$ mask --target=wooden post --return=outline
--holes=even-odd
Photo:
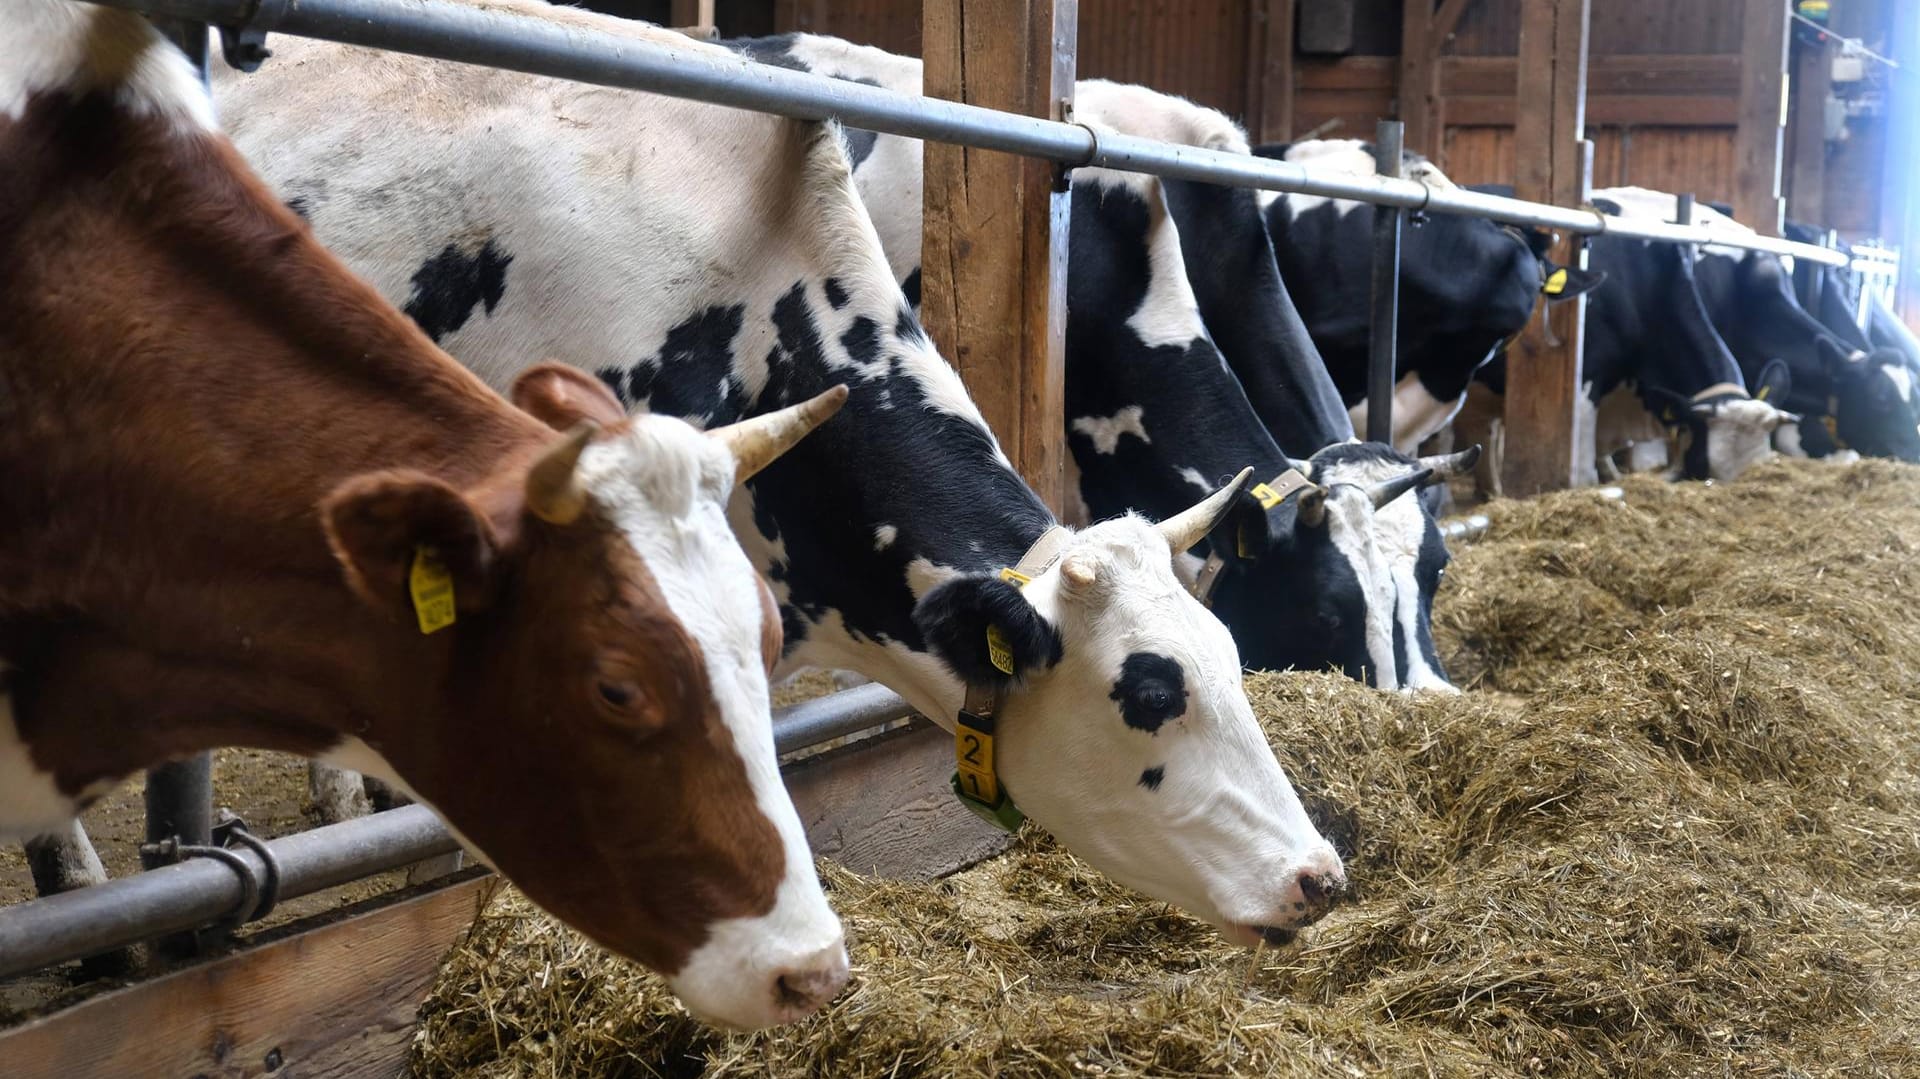
[[[1829,49],[1823,44],[1806,43],[1793,49],[1791,177],[1789,186],[1790,216],[1797,220],[1817,225],[1824,222],[1826,175],[1825,106],[1831,88],[1831,66]]]
[[[1780,189],[1789,18],[1786,6],[1774,0],[1746,0],[1743,25],[1739,108],[1736,134],[1733,208],[1735,218],[1765,235],[1780,236],[1782,228]]]
[[[670,22],[673,27],[681,29],[697,29],[711,31],[715,26],[715,0],[670,0]]]
[[[1016,468],[1057,513],[1064,507],[1064,358],[1068,197],[1060,172],[1049,162],[928,141],[925,145],[922,315],[933,340],[957,370]],[[1077,0],[926,0],[923,6],[924,91],[927,95],[1035,116],[1068,119],[1075,76]]]
[[[1587,202],[1591,185],[1592,145],[1584,137],[1589,0],[1522,0],[1516,112],[1517,196],[1524,199],[1576,206]],[[1549,306],[1546,320],[1534,317],[1507,356],[1504,489],[1509,495],[1524,496],[1573,485],[1577,480],[1576,437],[1592,438],[1576,422],[1583,392],[1582,356],[1586,300],[1578,298]],[[1553,246],[1552,257],[1561,264],[1582,265],[1586,254],[1580,237],[1568,234]]]
[[[1444,155],[1444,110],[1438,78],[1440,54],[1471,0],[1443,0],[1436,9],[1432,0],[1405,0],[1403,11],[1403,29],[1398,91],[1398,114],[1405,125],[1406,146],[1440,163]]]
[[[1293,59],[1296,0],[1251,0],[1249,7],[1248,72],[1247,104],[1244,122],[1250,139],[1255,145],[1291,140],[1295,74]]]

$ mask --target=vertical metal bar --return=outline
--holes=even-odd
[[[184,844],[205,846],[211,843],[212,817],[211,754],[203,753],[187,759],[165,763],[148,771],[145,785],[146,839],[150,845],[174,837]],[[164,951],[178,955],[192,954],[198,949],[195,934],[187,933],[161,940],[158,946]],[[143,851],[141,857],[143,869],[152,870],[170,863],[167,859]]]
[[[1676,195],[1676,209],[1675,220],[1678,224],[1690,226],[1693,222],[1696,203],[1695,195],[1690,191]],[[1682,252],[1687,259],[1692,260],[1697,256],[1697,250],[1693,244],[1680,244]]]
[[[1401,251],[1401,209],[1379,205],[1375,208],[1371,272],[1371,317],[1366,436],[1369,441],[1392,443],[1392,404],[1396,373],[1396,347],[1399,298],[1398,291]],[[1396,179],[1402,178],[1403,125],[1399,121],[1380,121],[1377,125],[1374,153],[1377,174]]]

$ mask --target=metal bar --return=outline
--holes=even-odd
[[[884,686],[876,683],[857,687],[783,708],[774,710],[773,719],[776,753],[785,754],[862,731],[915,714],[913,706]]]
[[[1375,208],[1370,273],[1370,325],[1366,436],[1369,441],[1393,444],[1392,407],[1396,377],[1397,335],[1401,249],[1401,209],[1384,206]],[[1397,180],[1403,176],[1403,122],[1382,120],[1377,123],[1374,150],[1376,174]]]
[[[210,859],[193,860],[0,909],[0,978],[127,946],[155,936],[193,929],[225,918],[244,900],[243,885],[235,870]],[[431,810],[417,804],[285,837],[269,843],[280,867],[280,899],[301,896],[459,849],[459,844]],[[250,849],[233,850],[256,873],[264,872],[261,859]]]
[[[1436,190],[1416,181],[1378,177],[1313,175],[1297,164],[1092,130],[1083,125],[1019,116],[756,63],[743,57],[602,32],[529,14],[439,0],[100,0],[109,6],[236,27],[248,27],[621,88],[649,91],[801,119],[834,119],[854,127],[895,135],[958,143],[1038,157],[1072,166],[1094,166],[1213,183],[1484,217],[1507,224],[1768,251],[1842,266],[1845,256],[1813,245],[1760,236],[1722,237],[1669,224],[1611,219],[1593,210],[1550,206],[1462,190]]]
[[[182,844],[205,846],[211,842],[212,816],[212,758],[210,753],[202,753],[185,760],[168,762],[147,771],[144,793],[146,843],[152,844],[175,838]],[[194,955],[200,948],[200,941],[194,933],[182,933],[158,942],[157,946],[169,956]],[[167,858],[143,849],[140,855],[143,870],[154,870],[169,863]]]

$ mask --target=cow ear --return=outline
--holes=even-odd
[[[1835,339],[1825,334],[1816,339],[1816,351],[1823,366],[1831,377],[1845,373],[1854,356]]]
[[[912,616],[932,652],[969,685],[1000,686],[1057,664],[1063,656],[1063,642],[1057,630],[1030,604],[1019,588],[996,577],[969,575],[953,578],[930,591],[917,605]]]
[[[1549,272],[1547,280],[1543,283],[1542,291],[1547,297],[1549,303],[1555,303],[1571,299],[1591,292],[1607,281],[1606,271],[1569,267],[1554,267]]]
[[[489,521],[462,493],[438,479],[408,469],[358,475],[341,483],[320,504],[320,515],[329,545],[343,567],[348,585],[369,605],[410,621],[418,615],[423,628],[434,620],[432,612],[420,612],[419,603],[431,603],[450,585],[454,611],[476,611],[489,603],[500,543]]]
[[[1272,514],[1280,509],[1268,510],[1252,492],[1240,494],[1230,509],[1208,536],[1210,546],[1230,563],[1234,561],[1256,562],[1267,553],[1275,533]]]
[[[1792,382],[1790,370],[1784,360],[1774,359],[1765,365],[1753,382],[1751,389],[1753,399],[1771,403],[1778,407],[1791,390]]]
[[[568,431],[584,421],[601,427],[610,426],[628,418],[626,411],[609,387],[597,377],[565,364],[543,362],[528,369],[515,379],[509,394],[511,402],[556,430]]]

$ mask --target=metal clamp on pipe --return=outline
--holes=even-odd
[[[212,859],[232,869],[241,882],[242,901],[217,926],[229,932],[248,922],[264,918],[278,904],[281,875],[279,862],[270,846],[248,830],[243,819],[226,813],[213,828],[213,844],[207,845],[182,843],[177,835],[141,846],[140,854],[157,865],[172,865],[193,858]],[[257,872],[252,863],[230,848],[236,844],[252,850],[259,858],[261,867]]]

